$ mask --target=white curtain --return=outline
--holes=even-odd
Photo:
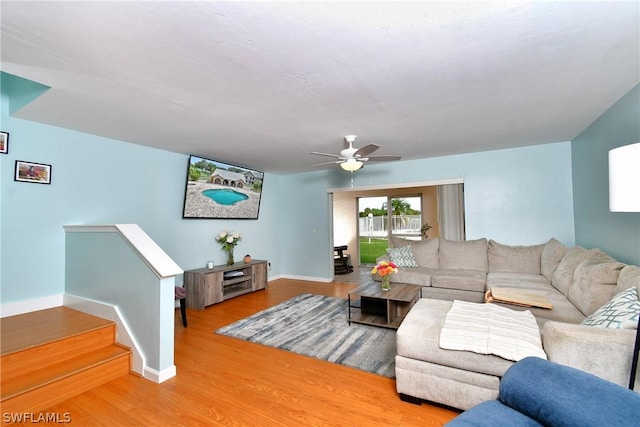
[[[449,184],[438,186],[438,219],[440,226],[440,237],[450,240],[462,241],[465,240],[464,215],[464,203],[463,184]]]

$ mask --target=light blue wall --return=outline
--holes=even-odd
[[[237,248],[238,254],[250,253],[255,259],[275,259],[270,275],[278,275],[279,256],[278,236],[280,188],[281,176],[266,173],[259,220],[182,220],[182,212],[185,180],[188,160],[187,156],[14,118],[7,115],[7,96],[3,85],[1,126],[3,131],[11,132],[9,154],[0,156],[1,251],[0,286],[2,304],[64,293],[64,238],[63,225],[137,223],[184,270],[203,267],[208,259],[223,264],[225,255],[213,238],[224,229],[239,231],[244,236]],[[16,159],[52,165],[52,184],[48,185],[16,182],[12,179]]]
[[[577,244],[586,247],[599,247],[620,261],[640,265],[640,213],[627,213],[609,212],[608,169],[608,150],[640,141],[640,85],[637,85],[577,137],[572,144],[572,152],[576,238]]]
[[[456,178],[464,178],[467,240],[486,237],[502,243],[523,245],[543,243],[553,236],[568,246],[574,245],[574,231],[571,174],[571,149],[569,141],[514,149],[502,150],[367,166],[353,175],[353,188],[433,181]],[[282,234],[290,251],[283,260],[287,274],[319,277],[331,277],[330,224],[329,220],[330,198],[327,194],[327,189],[351,187],[351,174],[337,168],[329,171],[318,171],[283,177],[282,195],[289,195],[282,200],[282,214],[287,232]]]

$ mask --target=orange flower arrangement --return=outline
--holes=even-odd
[[[372,274],[377,274],[382,277],[392,274],[397,273],[398,269],[397,265],[392,262],[384,261],[380,261],[372,270]]]
[[[398,268],[396,264],[392,262],[388,261],[380,261],[372,270],[372,274],[378,274],[382,279],[381,290],[386,291],[391,290],[391,284],[390,286],[389,276],[397,272]]]

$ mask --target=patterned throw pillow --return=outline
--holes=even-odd
[[[638,318],[640,315],[640,304],[637,291],[634,286],[617,295],[591,315],[583,320],[582,325],[610,328],[625,329],[636,329],[638,324]]]
[[[393,263],[400,267],[417,267],[417,264],[415,260],[411,246],[406,246],[401,248],[388,248],[387,253]]]

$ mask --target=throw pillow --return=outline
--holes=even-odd
[[[594,252],[578,246],[575,247],[568,249],[565,255],[554,272],[552,278],[552,285],[564,295],[566,296],[573,282],[575,268],[585,259]]]
[[[617,295],[591,315],[583,320],[582,325],[608,328],[627,329],[637,329],[638,319],[640,315],[640,304],[636,287],[632,287]]]
[[[406,246],[401,248],[388,248],[387,253],[393,263],[398,267],[417,267],[417,265],[412,251],[411,246]]]
[[[562,243],[552,237],[545,245],[541,255],[541,274],[544,275],[551,283],[553,274],[559,265],[567,251],[567,248]]]
[[[621,292],[633,286],[638,288],[636,289],[640,289],[640,267],[633,265],[627,265],[621,270],[619,275],[618,282],[612,295],[616,295]]]
[[[574,270],[574,280],[566,295],[569,301],[585,315],[590,315],[613,297],[616,284],[618,280],[619,274],[625,264],[617,261],[599,249],[595,248],[591,250],[592,254],[580,263]]]

